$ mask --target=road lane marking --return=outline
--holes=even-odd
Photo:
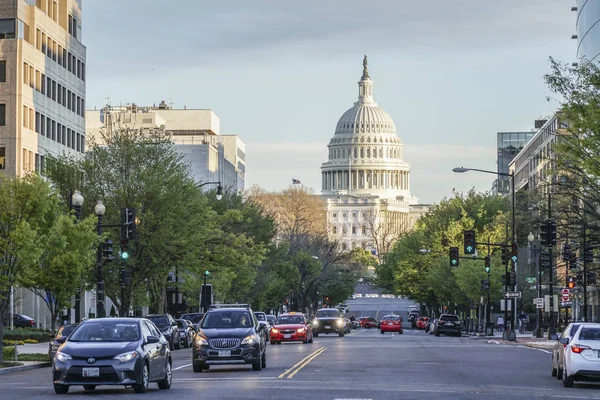
[[[309,363],[313,360],[318,356],[324,352],[327,348],[326,347],[322,349],[322,350],[312,354],[308,360],[307,360],[290,374],[286,377],[289,379],[290,379],[296,374]]]
[[[290,368],[278,376],[279,380],[280,379],[284,378],[287,374],[291,373],[294,369],[300,366],[307,360],[311,357],[316,354],[318,355],[319,354],[326,349],[326,347],[322,347],[307,356]]]
[[[191,364],[187,364],[174,368],[173,369],[173,370],[177,370],[187,367],[191,366],[193,364],[189,363]]]

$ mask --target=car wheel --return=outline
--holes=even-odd
[[[255,371],[261,371],[262,367],[262,357],[256,361],[256,362],[252,364],[252,369]]]
[[[89,391],[95,390],[96,386],[97,385],[83,385],[84,390]]]
[[[558,366],[557,367],[557,372],[556,377],[559,381],[560,380],[562,379],[563,369]]]
[[[556,377],[558,374],[557,375],[557,371],[558,373],[557,368],[554,367],[554,358],[553,356],[551,367],[551,375],[552,377]]]
[[[339,337],[344,337],[344,332],[342,331],[343,332],[339,332]]]
[[[317,332],[313,332],[313,337],[318,337],[319,335],[319,333]]]
[[[308,343],[313,343],[313,338],[311,335],[311,337],[308,341]]]
[[[171,337],[171,340],[169,342],[169,348],[172,352],[173,351],[175,347],[174,344],[174,342]]]
[[[386,333],[382,330],[380,330],[380,333],[382,334]]]
[[[172,369],[171,362],[168,362],[166,368],[166,372],[165,377],[157,382],[158,384],[159,389],[168,389],[171,387],[172,377]]]
[[[193,365],[193,372],[197,373],[201,373],[203,369],[201,366],[194,364]]]
[[[140,378],[140,383],[135,385],[133,385],[134,391],[137,393],[146,393],[148,389],[149,381],[149,375],[148,364],[144,362],[142,369],[142,375]]]
[[[400,329],[399,334],[403,334],[403,330],[401,330]]]
[[[263,351],[263,355],[261,359],[261,364],[262,368],[266,368],[267,366],[267,356],[266,351],[267,350]]]
[[[69,385],[54,384],[54,389],[56,394],[67,394],[69,389]]]
[[[562,372],[563,383],[564,387],[569,387],[569,388],[573,387],[574,383],[574,378],[573,376],[569,376],[568,377],[566,368],[563,365],[563,374]]]
[[[434,332],[434,335],[437,337],[441,336],[440,335],[440,333],[438,332]]]
[[[177,340],[174,346],[176,350],[182,349],[181,348],[181,341],[179,340]]]

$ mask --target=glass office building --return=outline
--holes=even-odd
[[[596,0],[577,0],[577,18],[576,22],[577,42],[577,58],[597,62],[600,56],[600,1]]]
[[[514,158],[523,148],[535,134],[535,130],[534,132],[497,132],[497,172],[507,174],[509,173],[509,164]],[[496,189],[499,194],[508,194],[510,191],[510,177],[499,175],[496,185]]]

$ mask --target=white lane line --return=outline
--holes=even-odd
[[[187,367],[191,366],[193,364],[189,363],[191,364],[187,364],[174,368],[173,369],[173,370],[177,370]]]
[[[177,379],[173,378],[173,382],[187,382],[210,381],[236,381],[241,382],[252,381],[275,380],[279,379],[276,377],[266,377],[254,378],[230,377],[232,378],[224,377],[216,377],[212,378],[181,378]]]
[[[552,351],[545,350],[545,349],[529,347],[530,346],[518,346],[522,348],[527,348],[529,349],[541,351],[548,354],[552,354]]]

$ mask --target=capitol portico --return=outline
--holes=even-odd
[[[427,207],[416,207],[417,199],[410,194],[410,166],[403,158],[403,145],[396,133],[395,125],[389,114],[378,106],[373,97],[373,81],[370,79],[366,55],[363,62],[363,73],[359,83],[359,96],[353,107],[346,111],[338,121],[334,135],[328,145],[328,161],[322,164],[322,197],[327,205],[328,230],[331,236],[339,241],[343,250],[361,247],[379,253],[388,252],[391,246],[403,233],[412,228],[414,222],[422,213],[427,211]]]

